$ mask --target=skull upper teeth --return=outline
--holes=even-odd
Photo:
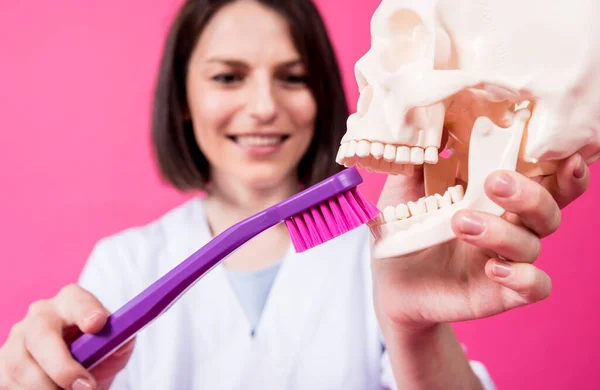
[[[433,164],[437,163],[439,158],[438,149],[439,148],[433,147],[427,147],[425,150],[424,156],[424,160],[426,163]]]
[[[411,154],[411,149],[407,146],[398,146],[397,149],[396,157],[395,161],[397,164],[408,163],[410,162]]]
[[[407,170],[412,172],[413,168],[407,168],[403,165],[421,165],[425,163],[434,164],[438,162],[438,148],[434,146],[429,146],[425,148],[418,146],[384,144],[380,142],[373,142],[361,139],[362,140],[350,140],[341,144],[336,158],[337,162],[347,167],[355,164],[373,171],[393,174],[406,173]]]
[[[385,223],[389,223],[432,212],[459,202],[464,198],[464,190],[462,185],[457,185],[449,188],[444,194],[445,195],[436,194],[420,198],[416,201],[410,201],[407,203],[402,203],[395,206],[388,206],[383,209],[383,216]]]
[[[393,145],[388,145],[390,144],[386,145],[385,145],[383,157],[385,161],[392,162],[394,162],[396,158],[397,152],[397,148]]]
[[[377,159],[381,159],[382,158],[384,154],[385,148],[383,144],[379,142],[373,142],[371,145],[370,151],[372,156]]]

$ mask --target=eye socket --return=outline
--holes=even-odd
[[[419,58],[425,51],[430,40],[430,36],[420,16],[414,11],[407,9],[399,9],[386,21],[387,31],[391,39],[389,46],[385,51],[382,58],[384,65],[388,71],[392,72],[396,71],[402,66],[412,62]]]

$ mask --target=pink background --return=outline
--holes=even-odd
[[[166,1],[116,0],[85,2],[78,0],[54,0],[49,2],[0,2],[0,208],[2,219],[0,234],[2,252],[0,271],[0,344],[4,340],[12,324],[23,317],[30,302],[54,295],[62,285],[75,281],[92,246],[99,238],[130,226],[148,222],[185,199],[159,182],[149,154],[148,122],[151,90],[165,31],[179,1]],[[600,193],[600,185],[594,180],[590,189],[579,201],[565,210],[563,224],[557,234],[545,240],[540,266],[554,278],[553,295],[544,302],[478,322],[457,324],[456,328],[471,357],[485,362],[500,389],[593,389],[599,381],[600,336],[596,322],[600,315],[597,253],[600,246],[596,231],[599,209],[595,200]],[[352,108],[358,96],[353,77],[353,64],[369,47],[368,27],[370,16],[378,4],[377,0],[351,0],[341,6],[338,1],[322,0],[318,3],[323,10],[343,66],[344,78]],[[375,200],[383,178],[365,173],[366,183],[362,189]],[[593,166],[592,177],[600,175],[600,167]]]

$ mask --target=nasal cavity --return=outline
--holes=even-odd
[[[383,54],[383,63],[387,71],[394,72],[404,65],[413,62],[424,54],[426,48],[430,41],[430,36],[421,18],[416,12],[406,9],[402,9],[393,13],[388,20],[387,27],[387,31],[389,35],[389,40]]]

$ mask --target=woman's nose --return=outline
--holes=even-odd
[[[249,98],[249,107],[250,113],[254,118],[262,123],[268,123],[273,121],[277,117],[278,109],[276,100],[270,83],[262,82],[257,84]]]

